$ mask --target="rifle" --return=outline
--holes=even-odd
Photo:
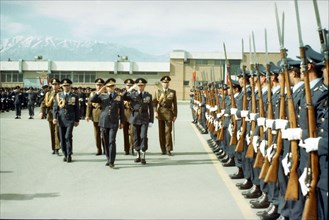
[[[225,43],[223,43],[224,48],[225,60],[227,71],[227,73],[229,77],[229,82],[228,80],[229,85],[231,102],[231,108],[236,108],[236,105],[234,96],[233,91],[233,87],[230,72],[230,66],[229,62],[227,58],[226,47],[225,48]],[[230,145],[235,145],[237,142],[237,124],[236,119],[234,115],[231,115],[232,125],[233,123],[232,131],[232,135],[230,141]]]
[[[260,83],[260,75],[258,67],[257,58],[256,52],[255,45],[254,33],[252,31],[253,46],[254,52],[255,70],[257,74],[257,84],[259,103],[259,116],[263,118],[264,118],[265,115],[264,110],[264,106],[262,95],[262,89]],[[261,168],[263,164],[263,160],[264,160],[262,153],[260,151],[259,146],[257,149],[257,153],[253,168]],[[260,126],[259,129],[260,129],[260,133],[259,137],[262,138],[264,135],[264,130],[263,126]]]
[[[267,44],[267,32],[265,28],[265,48],[266,54],[265,52],[266,58],[266,74],[268,90],[267,96],[268,94],[267,103],[267,107],[268,105],[267,112],[267,119],[269,120],[273,120],[273,114],[272,95],[271,89],[270,70],[270,66],[268,57]],[[265,155],[264,161],[259,177],[261,179],[265,179],[265,178],[268,173],[268,172],[270,165],[269,158],[268,160],[268,155]],[[267,128],[267,141],[268,145],[272,144],[273,141],[272,128]]]
[[[254,150],[253,142],[252,141],[254,136],[256,125],[256,121],[252,120],[254,121],[251,121],[251,129],[250,142],[247,149],[246,156],[244,157],[248,158],[253,159],[255,151]],[[252,103],[251,112],[254,114],[256,114],[257,105],[256,101],[255,90],[254,80],[250,80],[251,92],[251,105]],[[250,65],[250,70],[251,74],[254,69],[254,65],[252,61],[251,46],[251,39],[249,36],[249,47]]]
[[[246,67],[243,63],[244,63],[244,49],[243,38],[242,40],[242,67],[243,85],[243,110],[246,111],[247,109],[247,99],[246,82]],[[236,152],[240,153],[244,151],[244,147],[246,131],[247,123],[245,117],[242,118],[242,123],[240,137],[235,149]]]
[[[222,114],[221,119],[221,125],[222,125],[221,129],[218,130],[217,137],[217,141],[221,141],[224,140],[224,136],[225,130],[224,126],[225,120],[225,116],[226,115]],[[222,83],[222,108],[221,108],[224,112],[225,110],[225,99],[226,97],[225,92],[223,87],[224,85],[224,80]]]

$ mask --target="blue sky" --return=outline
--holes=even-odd
[[[98,1],[92,0],[76,1],[29,1],[1,0],[1,40],[15,36],[50,36],[63,39],[78,40],[94,40],[110,42],[138,49],[146,53],[157,54],[164,54],[176,49],[182,49],[190,51],[223,51],[222,45],[225,41],[228,52],[241,52],[241,41],[243,37],[245,44],[245,51],[249,51],[248,38],[253,30],[255,34],[257,51],[265,51],[264,29],[267,28],[268,38],[268,50],[275,53],[280,49],[278,41],[274,9],[274,1],[267,0],[263,1],[178,1]],[[320,46],[312,0],[299,1],[299,10],[304,44],[309,44],[316,50],[320,51]],[[282,1],[277,1],[279,13],[285,12],[285,46],[288,50],[288,56],[293,57],[298,55],[298,41],[294,1]],[[327,0],[318,0],[322,26],[328,29],[328,19],[329,4]]]

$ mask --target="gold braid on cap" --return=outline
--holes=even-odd
[[[65,106],[65,99],[61,98],[59,98],[59,93],[57,93],[57,101],[58,105],[60,108],[64,108]]]
[[[54,92],[52,95],[50,95],[51,93],[52,92],[47,92],[45,96],[45,103],[46,107],[51,107],[52,106],[55,94]],[[50,99],[49,96],[51,96]]]

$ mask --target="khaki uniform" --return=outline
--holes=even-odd
[[[159,133],[159,137],[160,147],[163,154],[170,153],[173,149],[172,134],[173,122],[173,118],[178,116],[177,115],[177,102],[176,91],[168,88],[167,91],[162,90],[158,90],[155,95],[153,100],[154,104],[155,111],[157,112],[158,116]]]
[[[125,154],[129,154],[130,150],[134,155],[133,148],[133,129],[131,125],[128,121],[132,114],[132,111],[130,101],[124,101],[124,124],[123,128],[124,144],[124,148]]]
[[[93,103],[90,101],[92,96],[93,97],[96,93],[95,92],[91,92],[89,97],[86,112],[86,116],[90,118],[93,122],[94,130],[95,141],[96,139],[97,154],[102,154],[102,150],[101,135],[100,128],[98,125],[100,116],[102,109],[102,107],[100,103]],[[104,146],[103,148],[103,152],[105,153]]]
[[[57,125],[53,124],[53,107],[55,100],[55,99],[57,92],[52,91],[48,91],[45,95],[45,99],[41,102],[40,108],[40,112],[44,114],[47,112],[47,118],[49,125],[51,137],[51,148],[53,151],[61,149],[60,148],[59,129]]]

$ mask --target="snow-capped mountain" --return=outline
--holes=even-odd
[[[17,60],[21,59],[26,60],[32,60],[37,56],[41,55],[45,59],[61,61],[113,61],[118,59],[118,55],[122,56],[126,56],[133,61],[144,61],[153,62],[158,61],[165,62],[169,61],[169,54],[159,55],[153,55],[145,53],[133,48],[124,47],[120,45],[102,41],[77,41],[53,38],[54,37],[39,37],[31,36],[27,37],[21,36],[17,36],[5,40],[1,40],[0,51],[0,60]]]

